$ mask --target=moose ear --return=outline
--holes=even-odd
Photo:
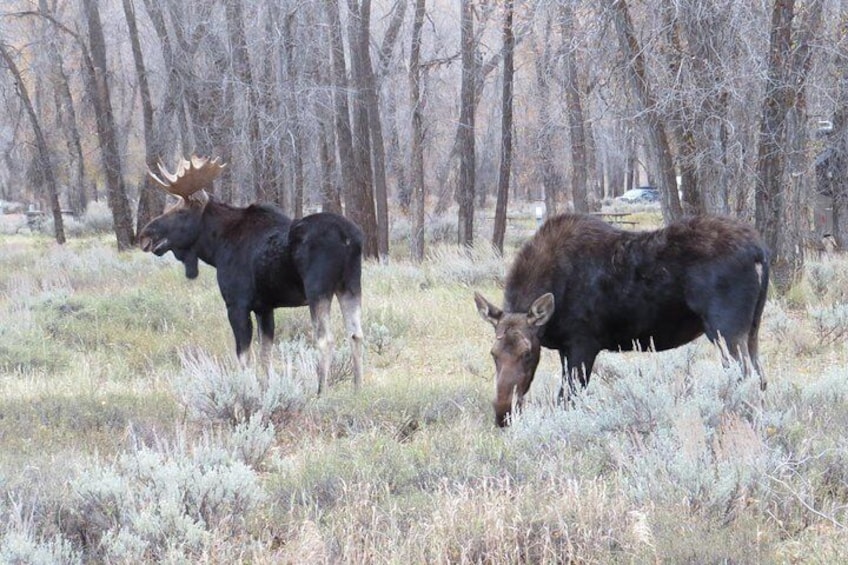
[[[478,312],[482,318],[490,323],[494,326],[496,326],[503,315],[503,311],[486,300],[482,295],[476,292],[474,297]]]
[[[532,326],[542,326],[548,322],[554,313],[555,303],[553,293],[546,293],[534,301],[527,314],[528,324]]]

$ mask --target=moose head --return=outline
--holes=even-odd
[[[491,303],[478,293],[474,294],[479,315],[495,327],[495,340],[491,352],[495,365],[496,396],[493,404],[497,425],[501,427],[508,425],[513,404],[520,410],[524,397],[532,382],[540,358],[541,346],[540,333],[554,312],[554,295],[547,293],[536,299],[526,312],[505,312]]]
[[[210,197],[205,190],[221,172],[225,166],[217,158],[211,159],[192,156],[190,160],[181,159],[175,173],[170,173],[160,162],[158,165],[160,176],[148,170],[150,177],[164,190],[177,198],[176,202],[168,206],[164,213],[150,221],[139,234],[139,242],[142,250],[161,256],[170,251],[184,264],[186,276],[191,279],[198,277],[198,257],[195,245],[201,233],[201,219]]]

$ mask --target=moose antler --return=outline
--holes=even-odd
[[[204,158],[193,155],[189,161],[181,157],[176,173],[170,173],[160,161],[158,167],[162,178],[148,169],[148,173],[163,189],[172,194],[183,198],[187,198],[210,185],[214,179],[218,176],[226,165],[219,162],[218,156],[214,159]]]

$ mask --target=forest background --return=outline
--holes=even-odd
[[[227,202],[273,201],[294,217],[318,209],[342,211],[365,229],[367,256],[389,258],[389,225],[403,215],[411,221],[412,256],[423,259],[426,224],[449,212],[457,215],[457,241],[465,246],[482,237],[501,249],[510,200],[543,200],[548,215],[563,210],[592,211],[630,187],[646,183],[659,188],[665,222],[687,214],[722,213],[754,220],[772,250],[777,288],[787,288],[802,270],[805,238],[822,236],[823,224],[841,246],[846,242],[846,112],[848,96],[848,10],[843,0],[779,1],[684,0],[583,2],[579,1],[268,1],[41,0],[6,2],[0,15],[0,180],[0,198],[40,205],[53,217],[56,240],[65,240],[62,209],[81,215],[91,201],[107,201],[119,249],[132,247],[136,230],[164,207],[164,196],[144,174],[160,160],[169,166],[190,153],[221,156],[230,165],[214,190]],[[491,233],[475,233],[474,213],[495,203],[495,223]],[[814,212],[820,194],[828,220],[817,226]]]

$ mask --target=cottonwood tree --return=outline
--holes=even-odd
[[[147,77],[147,73],[136,18],[135,8],[132,0],[122,0],[122,4],[127,26],[139,90],[142,118],[142,123],[145,153],[145,161],[149,170],[155,171],[157,161],[162,158],[160,146],[154,132],[154,113],[152,97]],[[165,201],[165,193],[157,187],[151,178],[145,174],[141,184],[138,200],[137,223],[137,231],[141,230],[145,225],[162,211]]]
[[[553,118],[550,90],[551,75],[553,71],[551,38],[552,28],[552,18],[549,11],[542,9],[542,31],[531,34],[531,48],[534,62],[535,82],[534,97],[535,103],[535,132],[532,145],[537,156],[534,163],[543,188],[546,212],[550,216],[557,212],[559,196],[562,190],[563,177],[558,167],[557,153],[555,144],[557,124]]]
[[[581,89],[579,84],[574,43],[575,28],[574,23],[575,16],[571,2],[562,2],[560,6],[560,26],[563,45],[562,54],[562,66],[563,85],[565,92],[571,153],[571,182],[573,207],[575,212],[588,212],[590,208],[588,196],[588,177],[589,169],[588,165],[586,125],[584,117]]]
[[[607,0],[620,50],[624,60],[624,70],[627,85],[635,103],[649,153],[651,169],[655,175],[654,179],[661,194],[661,207],[665,221],[669,222],[681,218],[683,213],[680,203],[677,187],[675,165],[665,126],[657,110],[657,98],[647,72],[643,48],[638,41],[628,5],[625,0]]]
[[[833,55],[833,66],[836,70],[837,84],[832,122],[833,130],[829,137],[828,150],[830,154],[827,164],[828,168],[825,172],[824,195],[833,199],[833,234],[840,249],[848,249],[848,2],[842,1],[840,8],[840,15],[837,33],[836,49]]]
[[[54,222],[54,233],[56,241],[60,244],[65,243],[66,239],[64,231],[63,220],[58,195],[58,187],[55,176],[54,168],[50,158],[50,151],[24,80],[7,46],[0,41],[0,56],[8,70],[14,78],[16,88],[30,122],[36,142],[38,154],[38,162],[46,184],[48,197]]]
[[[492,244],[499,252],[503,253],[504,240],[506,229],[506,222],[512,164],[513,142],[513,102],[514,58],[515,42],[513,30],[513,23],[514,7],[513,0],[506,0],[504,4],[503,43],[504,56],[503,61],[502,93],[501,104],[501,147],[496,206]]]
[[[473,242],[476,167],[475,130],[476,95],[475,91],[476,73],[476,62],[474,44],[474,17],[472,7],[472,0],[460,0],[460,10],[461,42],[460,46],[462,66],[460,104],[460,113],[458,134],[460,163],[460,169],[456,195],[459,206],[458,213],[458,244],[465,246],[471,246]]]
[[[805,118],[805,85],[810,63],[809,41],[817,26],[820,18],[821,3],[816,0],[807,6],[807,19],[795,28],[795,0],[774,0],[772,12],[765,96],[763,101],[757,164],[755,208],[756,225],[771,252],[771,262],[776,286],[784,291],[796,281],[803,267],[803,248],[801,244],[797,214],[799,186],[791,182],[791,175],[801,173],[791,169],[790,164],[795,159],[789,152],[803,151],[804,140],[795,137],[801,135]]]
[[[411,116],[411,126],[410,173],[412,220],[411,251],[413,259],[420,262],[424,259],[425,245],[425,206],[426,198],[424,164],[424,136],[422,110],[421,85],[422,71],[420,62],[422,30],[426,13],[425,0],[416,0],[410,50],[409,81]]]
[[[359,180],[360,200],[364,222],[363,229],[376,235],[376,254],[383,259],[388,259],[388,206],[385,169],[385,153],[375,77],[370,53],[371,0],[348,0],[350,16],[350,48],[355,88],[353,95],[353,127],[355,134],[355,153]]]
[[[99,0],[82,0],[91,56],[84,58],[86,67],[89,92],[95,109],[95,120],[101,158],[106,180],[107,198],[112,214],[118,249],[122,251],[130,249],[134,243],[133,220],[125,183],[119,143],[119,135],[113,112],[108,72],[109,68],[106,53],[106,44],[100,17]]]

